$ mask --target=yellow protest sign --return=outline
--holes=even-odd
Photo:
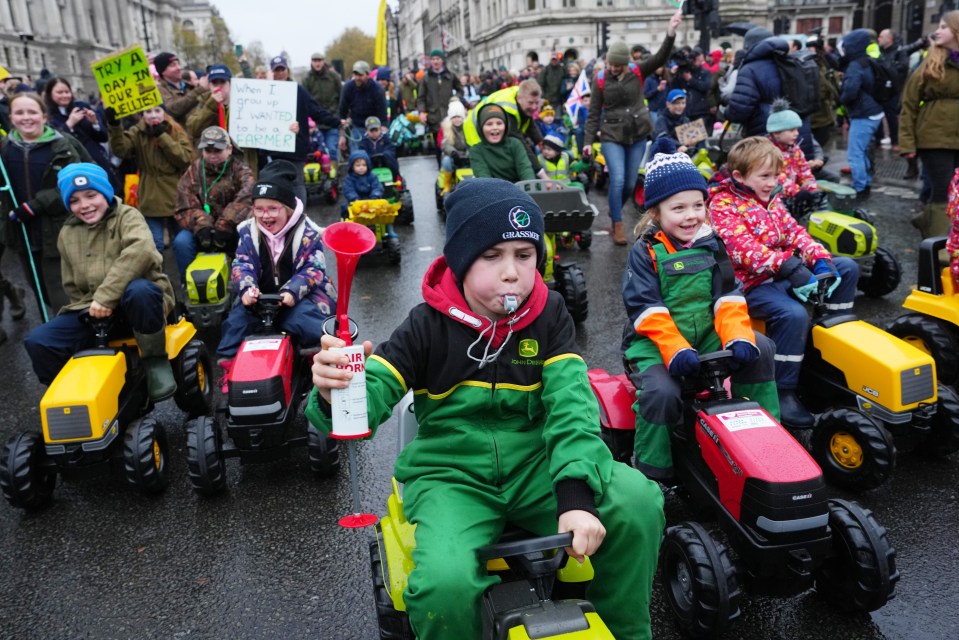
[[[675,127],[676,137],[680,144],[691,148],[700,142],[707,139],[708,137],[703,119],[700,118],[685,124]]]
[[[7,69],[2,66],[0,66],[0,81],[2,81],[9,77],[10,73]]]
[[[149,60],[139,45],[134,45],[122,51],[111,54],[94,62],[91,66],[98,84],[105,107],[113,107],[118,117],[128,116],[161,105],[162,100],[149,67]]]

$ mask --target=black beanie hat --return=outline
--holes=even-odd
[[[286,160],[274,160],[260,171],[258,180],[254,187],[252,196],[254,200],[264,198],[278,201],[292,209],[296,208],[297,200],[295,194],[295,186],[297,175],[297,169],[292,163]]]
[[[162,75],[166,69],[173,61],[178,59],[175,54],[168,52],[161,52],[155,56],[153,61],[154,67],[158,75]]]
[[[443,252],[447,264],[460,283],[472,264],[484,251],[499,243],[514,240],[526,240],[535,244],[537,255],[537,266],[541,265],[546,256],[543,215],[540,208],[530,195],[514,184],[501,179],[491,178],[477,178],[460,183],[444,202],[447,211],[446,240]]]

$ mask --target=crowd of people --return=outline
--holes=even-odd
[[[239,148],[228,133],[232,71],[220,61],[197,74],[168,51],[152,57],[163,104],[128,119],[76,97],[69,83],[52,75],[39,88],[9,78],[0,105],[4,175],[2,247],[14,246],[45,321],[25,339],[39,381],[48,384],[71,355],[93,343],[92,329],[79,318],[123,315],[140,346],[153,400],[169,397],[177,386],[165,354],[163,331],[177,288],[163,272],[163,252],[171,246],[180,278],[199,250],[230,252],[237,302],[225,320],[217,354],[226,377],[242,338],[257,320],[250,308],[263,293],[278,293],[286,310],[278,324],[302,344],[319,345],[307,415],[316,427],[330,431],[330,390],[350,384],[336,336],[320,336],[323,319],[336,312],[336,291],[326,271],[320,227],[307,215],[303,165],[315,149],[348,159],[342,181],[346,201],[378,197],[383,189],[370,171],[375,157],[399,171],[389,134],[392,119],[414,113],[435,140],[447,215],[445,246],[422,282],[425,300],[375,352],[366,343],[371,428],[378,426],[407,391],[413,388],[421,432],[396,463],[409,521],[419,526],[406,603],[418,638],[443,637],[447,628],[478,632],[478,597],[491,582],[475,570],[475,549],[494,541],[508,519],[538,533],[573,532],[571,556],[592,556],[597,578],[589,595],[617,637],[649,638],[649,600],[663,520],[662,495],[652,480],[672,481],[668,429],[682,418],[678,378],[699,370],[698,351],[728,348],[736,365],[735,388],[790,426],[812,426],[812,417],[795,395],[806,333],[806,301],[822,275],[831,278],[826,305],[836,312],[851,308],[859,272],[854,261],[833,256],[792,218],[787,204],[818,195],[815,175],[840,123],[848,123],[850,179],[860,201],[870,197],[870,149],[884,140],[907,159],[921,159],[925,207],[915,223],[924,235],[949,233],[953,273],[959,274],[959,234],[950,221],[959,217],[959,138],[954,130],[959,101],[959,11],[945,13],[930,42],[904,46],[893,33],[855,29],[833,44],[817,36],[793,43],[758,26],[746,32],[742,50],[673,48],[682,13],[673,15],[657,52],[615,41],[602,59],[575,62],[553,54],[544,66],[534,60],[514,77],[505,69],[475,77],[448,69],[443,50],[432,50],[428,68],[397,74],[358,60],[345,82],[318,52],[296,92],[295,151],[284,153]],[[597,433],[598,416],[565,302],[536,275],[546,256],[542,211],[515,182],[537,178],[569,179],[576,159],[590,159],[599,144],[608,172],[608,214],[613,245],[628,245],[622,213],[645,162],[645,213],[625,262],[623,303],[634,333],[623,348],[638,390],[635,469],[616,463]],[[740,140],[709,185],[689,157],[696,148],[679,144],[677,127],[701,120],[707,133],[724,120],[740,125]],[[785,58],[813,64],[817,88],[805,104],[780,71]],[[14,319],[24,316],[23,290],[0,277],[0,293]],[[497,358],[519,342],[537,345],[539,360]],[[272,80],[291,83],[290,62],[280,54],[268,63]],[[477,178],[452,189],[451,172],[467,158]],[[132,174],[139,176],[135,208],[125,188]],[[749,315],[766,320],[766,337],[752,332]],[[677,261],[706,265],[701,269],[669,269]],[[266,74],[242,65],[247,78]]]

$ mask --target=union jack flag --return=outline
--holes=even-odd
[[[582,104],[582,96],[590,91],[590,85],[585,70],[582,70],[567,100],[564,104],[566,110],[575,125],[577,125],[576,118],[575,107]]]

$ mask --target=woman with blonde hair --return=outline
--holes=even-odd
[[[959,10],[943,13],[937,29],[931,37],[933,45],[927,57],[909,79],[904,90],[900,118],[900,154],[908,159],[919,157],[929,177],[932,189],[929,202],[912,221],[924,237],[946,235],[950,225],[946,212],[949,184],[959,164],[959,129],[956,125],[959,120]]]

